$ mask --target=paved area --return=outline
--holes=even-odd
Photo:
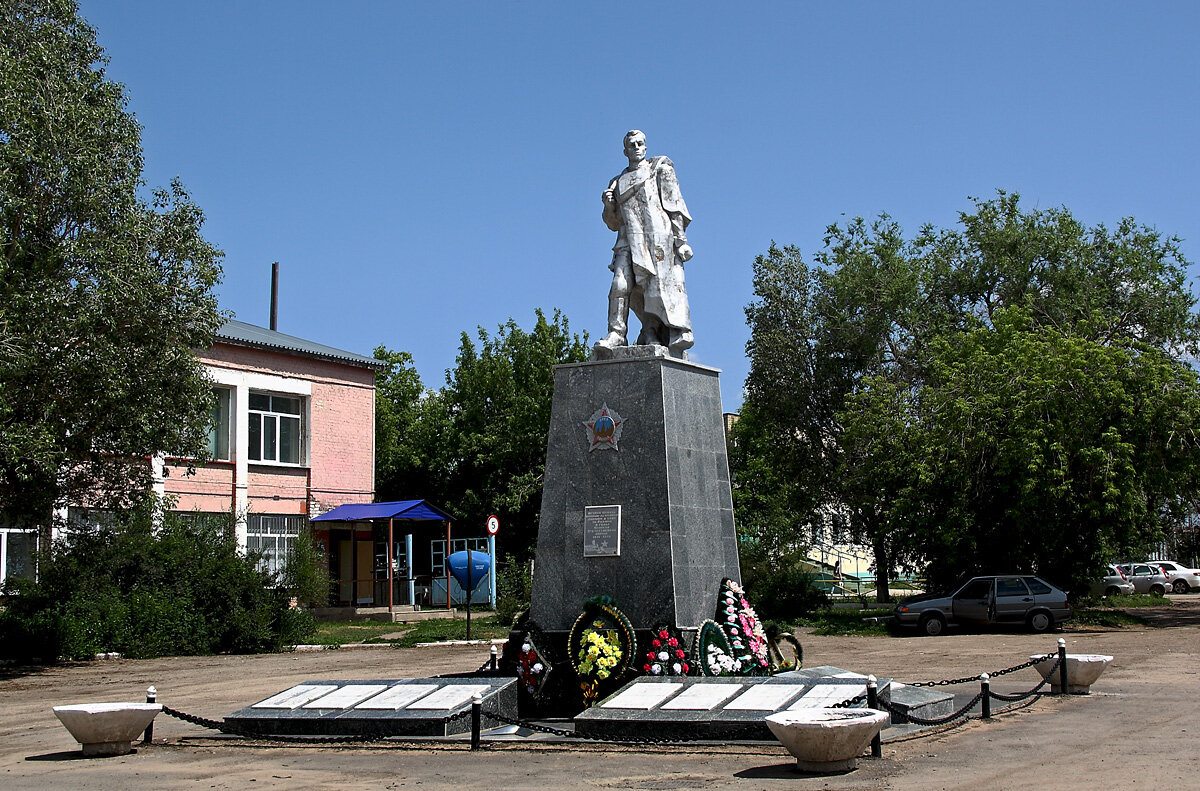
[[[1178,606],[1148,613],[1152,626],[1119,630],[1071,629],[1063,633],[1071,652],[1113,654],[1116,658],[1090,697],[1044,698],[989,722],[974,721],[951,730],[895,739],[885,744],[882,760],[861,759],[857,771],[832,778],[796,775],[790,757],[780,746],[626,748],[598,745],[494,745],[475,753],[460,745],[385,745],[351,748],[258,746],[211,736],[201,729],[161,715],[155,724],[159,742],[130,756],[86,760],[49,710],[54,704],[141,699],[147,685],[157,685],[163,703],[214,719],[309,678],[398,678],[474,669],[486,659],[486,650],[475,646],[408,649],[365,649],[248,657],[229,656],[135,661],[120,660],[31,670],[0,669],[0,787],[7,790],[69,788],[121,791],[169,788],[226,789],[556,789],[673,789],[677,788],[794,789],[1092,789],[1153,782],[1157,787],[1191,787],[1200,770],[1200,595],[1177,597]],[[934,680],[993,671],[1024,662],[1030,654],[1054,650],[1056,637],[1009,632],[994,634],[949,634],[938,638],[828,637],[801,635],[807,665],[829,664],[906,681]],[[997,679],[992,687],[1002,693],[1032,688],[1039,676],[1030,668]]]

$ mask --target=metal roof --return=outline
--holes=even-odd
[[[348,504],[339,506],[324,514],[315,517],[310,521],[352,521],[386,519],[402,519],[432,521],[453,521],[453,517],[424,500],[407,500],[403,501],[376,503]]]
[[[386,363],[374,358],[339,349],[236,320],[229,320],[213,335],[216,341],[257,348],[277,350],[379,370],[386,368]]]

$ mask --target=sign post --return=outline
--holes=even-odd
[[[488,538],[488,544],[489,554],[492,558],[496,558],[496,536],[498,532],[500,524],[498,516],[492,515],[487,518],[486,523]],[[494,568],[490,578],[490,597],[491,605],[494,610],[497,606],[497,572]]]

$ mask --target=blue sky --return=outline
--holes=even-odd
[[[746,371],[744,306],[752,299],[751,264],[774,241],[814,253],[829,223],[887,211],[912,233],[924,222],[950,226],[972,197],[1017,190],[1027,206],[1067,206],[1083,221],[1113,223],[1127,215],[1182,238],[1188,259],[1200,258],[1198,4],[1185,3],[606,3],[162,2],[158,0],[83,0],[81,8],[110,56],[109,76],[126,84],[131,107],[143,125],[147,182],[154,187],[179,177],[208,216],[204,235],[226,253],[222,304],[244,322],[268,324],[270,262],[282,262],[279,330],[368,355],[378,343],[412,352],[426,386],[441,386],[464,330],[494,329],[509,317],[529,328],[535,310],[561,308],[575,329],[603,335],[613,234],[600,221],[600,192],[624,166],[620,139],[630,127],[645,130],[650,154],[671,156],[692,216],[688,286],[696,340],[691,359],[721,369],[725,410],[737,410]]]

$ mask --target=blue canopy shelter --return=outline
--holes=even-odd
[[[369,603],[378,605],[378,590],[386,583],[388,612],[394,612],[398,597],[406,600],[401,604],[416,605],[422,600],[431,603],[437,598],[435,576],[445,576],[444,585],[446,608],[452,608],[450,573],[443,560],[452,550],[452,516],[424,499],[342,505],[311,520],[317,530],[329,529],[331,578],[336,574],[337,600],[355,605]],[[444,523],[445,542],[441,567],[431,558],[427,574],[418,573],[423,565],[414,553],[413,530],[421,523]],[[400,553],[395,541],[397,521],[405,528],[404,552]],[[349,530],[349,539],[342,539],[335,544],[333,531],[338,528]],[[363,569],[362,540],[370,540],[365,573]],[[369,523],[369,539],[360,539],[359,523]],[[396,582],[407,582],[402,593],[398,592]],[[386,522],[386,541],[381,526]],[[404,579],[396,579],[401,571]],[[422,584],[428,578],[429,586]]]

